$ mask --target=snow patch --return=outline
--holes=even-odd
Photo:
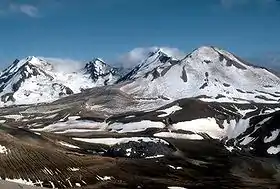
[[[177,123],[172,125],[171,128],[176,130],[180,130],[191,131],[195,133],[206,133],[211,137],[215,139],[222,139],[226,134],[226,132],[227,128],[221,129],[223,128],[220,128],[215,119],[216,118],[212,118],[208,117],[209,118],[194,119],[196,120],[181,122]]]
[[[130,118],[134,118],[135,116],[136,115],[132,115],[124,117],[127,119]]]
[[[4,180],[11,182],[18,183],[19,184],[23,184],[27,185],[34,186],[33,182],[29,179],[27,180],[21,179],[23,178],[17,179],[11,179],[7,178]]]
[[[229,146],[225,146],[228,151],[231,152],[234,150],[234,147],[231,146],[227,147]]]
[[[114,131],[120,133],[133,132],[137,132],[144,131],[149,128],[163,128],[166,126],[161,122],[156,122],[148,120],[143,120],[139,122],[121,123],[114,123],[108,126],[108,129],[112,131]]]
[[[71,148],[79,149],[79,147],[65,142],[63,141],[59,141],[58,143],[64,146]]]
[[[239,144],[244,145],[246,145],[250,143],[255,140],[255,138],[247,136],[242,140],[243,141]]]
[[[168,132],[161,132],[159,133],[155,133],[154,135],[155,137],[170,138],[184,139],[195,140],[201,140],[205,139],[201,136],[197,134],[184,134],[180,133]]]
[[[164,155],[157,155],[155,156],[151,156],[144,158],[147,159],[154,159],[164,157]]]
[[[156,112],[164,112],[165,114],[158,115],[158,117],[165,117],[170,115],[171,114],[176,113],[174,112],[178,111],[182,109],[180,106],[176,105],[174,106],[173,106],[169,108],[163,110],[159,110]]]
[[[237,111],[237,112],[243,116],[243,117],[247,114],[251,112],[255,111],[259,108],[255,107],[254,109],[240,109],[234,105],[233,106]]]
[[[175,170],[182,170],[184,168],[180,167],[176,167],[172,165],[166,165],[169,167]]]
[[[264,143],[268,143],[274,141],[276,138],[277,140],[278,134],[279,136],[280,130],[278,129],[276,130],[275,130],[271,132],[271,136],[269,137],[265,137],[264,139]]]
[[[68,120],[74,121],[72,120],[76,120],[82,117],[78,116],[70,116],[69,115]]]
[[[108,125],[104,122],[98,122],[87,120],[69,120],[64,122],[59,122],[52,124],[49,125],[43,128],[34,128],[31,130],[36,131],[54,132],[58,133],[58,132],[62,133],[67,132],[71,129],[76,129],[78,133],[81,129],[84,133],[83,129],[85,129],[93,131],[104,130],[107,126]]]
[[[44,173],[50,175],[54,175],[53,171],[45,167],[42,171]]]
[[[78,168],[71,167],[73,168],[69,168],[70,171],[75,172],[81,170]]]
[[[21,115],[4,115],[6,116],[1,116],[8,119],[15,119],[13,120],[17,121],[21,119],[25,117]]]
[[[132,148],[128,148],[130,149],[126,149],[126,153],[127,151],[126,156],[130,156],[132,151]]]
[[[81,187],[81,184],[79,183],[75,183],[75,186],[80,187]]]
[[[98,175],[96,176],[97,180],[106,181],[110,180],[113,178],[109,176],[105,176],[103,177]]]
[[[280,151],[280,145],[276,146],[278,147],[272,146],[271,147],[267,149],[267,153],[270,154],[274,155],[279,153]]]
[[[161,139],[146,137],[132,137],[128,138],[72,138],[75,140],[90,143],[103,144],[111,146],[123,143],[134,142],[147,142],[162,143],[167,145],[170,144]]]
[[[230,121],[229,125],[226,120],[224,121],[223,125],[226,129],[227,127],[226,137],[227,135],[228,139],[236,138],[237,137],[241,134],[245,132],[250,125],[249,124],[250,120],[249,118],[247,119],[240,119],[237,123],[236,120],[230,120]]]
[[[9,150],[4,146],[0,145],[0,154],[8,154],[9,152]]]
[[[57,134],[61,134],[76,133],[82,133],[93,132],[97,130],[89,129],[67,129],[69,130],[59,131],[53,132]]]

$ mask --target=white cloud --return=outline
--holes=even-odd
[[[37,7],[33,5],[29,4],[25,4],[11,3],[9,6],[8,10],[5,12],[8,12],[21,13],[33,18],[38,17],[39,15],[39,11]]]
[[[38,17],[38,8],[32,5],[27,5],[27,4],[25,5],[20,5],[19,8],[21,12],[31,17]]]
[[[122,66],[124,68],[131,68],[139,64],[144,60],[145,60],[150,52],[156,51],[159,47],[148,47],[146,48],[136,48],[125,54],[120,56],[114,64],[118,66]],[[164,47],[160,47],[162,50],[168,54],[176,58],[182,58],[184,54],[183,52],[176,48]]]
[[[38,57],[46,61],[53,65],[55,70],[58,71],[63,71],[67,73],[75,72],[80,70],[81,69],[85,66],[85,62],[64,58],[66,59],[61,58],[47,57]]]

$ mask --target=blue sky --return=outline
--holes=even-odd
[[[0,7],[0,67],[9,64],[16,58],[21,58],[29,55],[66,58],[82,60],[88,60],[94,57],[101,57],[109,61],[137,47],[161,46],[174,47],[186,52],[203,45],[214,45],[233,52],[242,57],[257,57],[263,54],[280,52],[280,2],[276,0],[0,0]]]

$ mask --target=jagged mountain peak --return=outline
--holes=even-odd
[[[173,57],[170,55],[166,52],[165,52],[163,48],[156,48],[156,49],[151,51],[147,54],[149,54],[149,57],[156,55],[164,56],[169,57]]]
[[[33,56],[29,56],[27,57],[26,58],[26,62],[27,62],[36,66],[42,66],[40,65],[50,64],[48,63],[44,60],[41,58]]]
[[[33,56],[27,56],[26,58],[20,59],[22,60],[17,59],[6,69],[4,70],[2,74],[11,74],[23,69],[27,69],[30,70],[31,68],[35,69],[35,67],[39,69],[46,70],[52,70],[53,68],[53,66],[45,60],[44,59]]]
[[[115,68],[106,63],[105,62],[105,61],[100,58],[96,58],[86,64],[84,68],[84,73],[89,75],[90,78],[96,82],[103,82],[105,86],[106,85],[109,84],[113,84],[115,81],[119,79],[120,75],[120,74],[117,68]]]
[[[204,59],[211,61],[212,59],[212,61],[220,57],[217,55],[219,55],[218,48],[217,48],[213,46],[202,46],[198,48],[193,51],[189,56],[190,57],[194,57]]]
[[[173,57],[173,55],[169,52],[168,52],[163,48],[158,48],[154,51],[151,51],[150,55],[152,55],[149,57],[154,57],[159,58],[162,63],[164,63],[168,60],[174,60],[177,58]],[[166,61],[163,60],[166,59]]]
[[[201,46],[185,57],[185,59],[189,59],[196,62],[205,63],[209,64],[210,63],[215,63],[219,64],[223,66],[230,67],[232,66],[236,68],[244,70],[249,69],[249,67],[253,67],[253,65],[248,63],[235,55],[234,54],[220,48],[213,46]]]
[[[87,64],[86,62],[85,68],[86,72],[97,72],[101,74],[109,68],[110,70],[110,66],[103,61],[102,59],[98,58],[94,58],[93,60],[88,62]]]

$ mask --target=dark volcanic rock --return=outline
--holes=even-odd
[[[181,79],[185,82],[189,81],[188,80],[187,75],[185,68],[186,67],[183,67],[182,72]]]
[[[242,134],[237,138],[237,139],[242,147],[247,149],[259,156],[266,156],[264,157],[271,156],[275,155],[279,157],[280,157],[280,111],[278,111],[273,113],[264,115],[254,116],[250,119],[250,125],[248,129]]]
[[[173,149],[171,145],[159,142],[157,143],[153,142],[137,141],[139,142],[129,141],[131,142],[115,145],[109,148],[104,154],[105,156],[116,157],[122,157],[141,158],[154,157],[167,155],[172,153],[176,151],[174,147]]]

